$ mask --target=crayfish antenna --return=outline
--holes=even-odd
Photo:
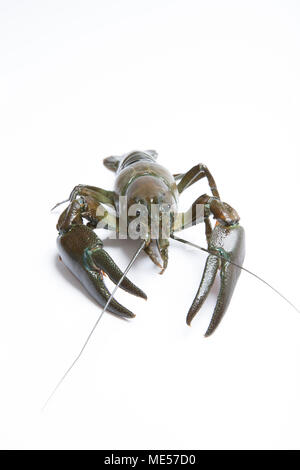
[[[113,290],[97,320],[91,330],[78,354],[75,358],[55,387],[42,408],[42,411],[44,411],[49,402],[72,369],[80,358],[88,343],[103,315],[106,311],[109,305],[114,298],[115,293],[131,268],[138,256],[145,246],[146,242],[144,239],[140,246],[133,256],[130,262]]]
[[[286,302],[298,313],[300,313],[300,310],[285,296],[273,286],[258,275],[246,268],[226,258],[219,253],[213,252],[207,249],[189,241],[178,237],[174,235],[170,236],[175,240],[201,250],[209,254],[217,257],[246,272],[254,277],[271,289]]]
[[[51,211],[52,211],[59,206],[64,203],[69,202],[69,199],[67,199],[65,200],[60,202],[54,205],[51,209]]]

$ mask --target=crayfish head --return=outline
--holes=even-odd
[[[169,238],[169,228],[177,210],[177,202],[176,197],[166,183],[160,178],[150,175],[146,175],[138,178],[130,184],[127,193],[128,221],[129,236],[131,235],[130,228],[140,233],[140,238],[145,239],[147,244],[150,244],[151,240],[161,238]]]

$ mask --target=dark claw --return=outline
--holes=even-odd
[[[194,300],[192,304],[188,313],[186,321],[189,326],[192,320],[200,309],[205,300],[206,299],[211,287],[212,286],[218,270],[219,264],[219,258],[210,254],[207,259],[204,271],[200,285]]]
[[[212,334],[219,324],[229,305],[237,282],[240,275],[241,269],[229,262],[231,261],[242,267],[245,255],[245,236],[244,229],[239,225],[230,226],[218,225],[213,230],[208,249],[221,255],[222,259],[214,255],[210,255],[207,260],[200,286],[187,317],[187,323],[189,324],[199,310],[206,298],[212,286],[219,266],[221,266],[220,273],[221,283],[217,301],[211,321],[205,335],[206,337]]]
[[[108,253],[102,248],[92,249],[88,250],[88,254],[91,258],[91,262],[95,264],[96,268],[97,268],[105,272],[116,285],[120,280],[123,274],[123,273],[115,263]],[[147,299],[147,295],[139,288],[134,284],[126,277],[125,277],[120,285],[122,289],[134,295],[142,298]]]
[[[80,280],[95,300],[103,307],[104,307],[110,297],[110,293],[105,284],[103,280],[103,275],[92,270],[86,270],[86,276],[81,276]],[[113,313],[125,317],[130,318],[134,318],[135,314],[119,303],[113,298],[112,299],[108,307],[108,310]]]
[[[90,228],[85,225],[74,225],[67,231],[59,235],[57,240],[59,253],[64,263],[80,281],[96,301],[103,307],[104,307],[110,297],[110,293],[103,280],[103,274],[107,273],[110,278],[113,282],[118,283],[122,275],[122,271],[117,266],[107,252],[103,249],[101,240],[98,237]],[[109,311],[118,315],[130,318],[135,316],[132,312],[120,304],[115,299],[111,299],[108,309]],[[125,277],[120,286],[125,290],[133,294],[146,299],[146,294]]]

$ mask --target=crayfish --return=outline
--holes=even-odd
[[[103,247],[103,243],[93,230],[98,227],[109,229],[121,238],[128,236],[144,240],[141,247],[155,264],[161,267],[161,274],[167,268],[168,258],[169,237],[188,244],[174,234],[202,221],[205,226],[208,256],[200,285],[187,315],[187,321],[189,325],[206,299],[218,273],[220,277],[220,287],[213,315],[205,336],[211,335],[219,324],[228,307],[241,271],[245,254],[245,237],[244,230],[239,224],[239,215],[230,205],[222,201],[213,176],[204,164],[196,164],[188,172],[173,175],[165,168],[157,163],[157,153],[151,149],[147,151],[133,151],[120,157],[112,156],[105,158],[103,162],[106,167],[116,173],[114,191],[105,190],[94,186],[84,185],[76,185],[68,199],[69,204],[59,218],[57,225],[58,233],[58,248],[61,259],[100,305],[115,314],[125,317],[132,318],[134,314],[119,303],[108,290],[104,281],[105,273],[116,284],[126,291],[137,296],[146,298],[146,294],[126,277]],[[178,209],[179,195],[189,187],[203,178],[207,179],[211,194],[204,194],[197,198],[187,212],[181,213]],[[211,223],[212,218],[216,220],[215,227]]]

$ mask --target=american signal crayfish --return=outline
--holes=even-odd
[[[118,267],[103,247],[103,243],[93,230],[99,226],[113,231],[121,238],[127,236],[142,239],[142,248],[154,263],[162,268],[161,273],[167,268],[168,258],[169,237],[188,244],[174,234],[197,223],[204,222],[208,255],[199,288],[187,315],[188,325],[202,306],[219,272],[220,278],[220,287],[213,314],[205,336],[211,335],[219,324],[228,307],[241,271],[245,254],[245,239],[244,230],[239,224],[239,216],[231,206],[221,200],[215,181],[207,167],[199,163],[185,173],[172,175],[167,169],[157,163],[157,153],[152,150],[147,151],[133,151],[120,157],[112,156],[104,159],[104,165],[116,173],[114,191],[105,190],[94,186],[79,185],[74,188],[68,200],[69,204],[60,216],[57,225],[58,233],[58,248],[61,259],[101,306],[117,315],[132,318],[134,314],[115,300],[108,290],[104,282],[104,274],[107,274],[112,281],[126,291],[137,296],[146,298],[146,294],[128,279]],[[207,179],[212,194],[203,194],[195,200],[189,211],[182,213],[178,210],[179,195],[186,189],[203,178]],[[217,220],[213,229],[211,222],[212,218]]]

